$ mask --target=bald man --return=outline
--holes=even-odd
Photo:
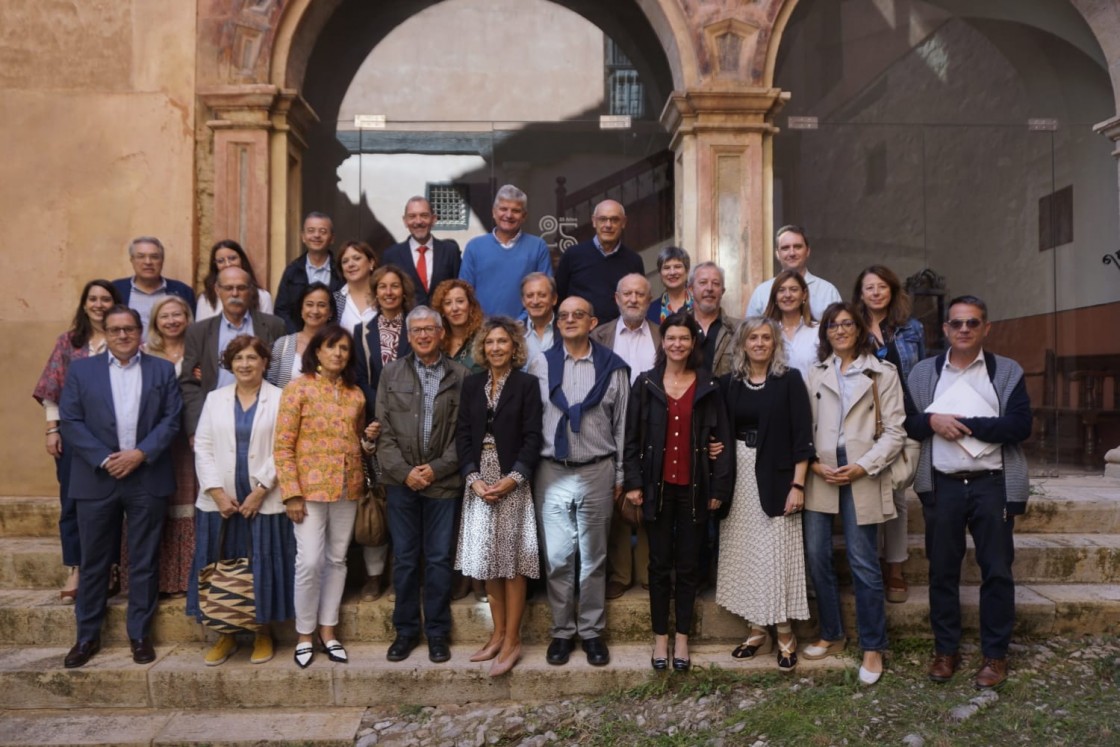
[[[625,208],[616,200],[604,200],[596,206],[592,219],[595,235],[591,240],[571,247],[561,257],[556,275],[557,290],[561,301],[571,296],[578,296],[590,301],[600,325],[617,319],[619,312],[614,296],[620,279],[631,273],[644,274],[644,265],[640,256],[621,242],[626,223]]]

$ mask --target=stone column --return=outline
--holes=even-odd
[[[260,279],[274,288],[293,247],[298,250],[299,180],[300,155],[306,146],[304,134],[308,123],[314,120],[314,114],[298,94],[265,83],[215,88],[200,93],[200,99],[212,114],[206,125],[213,133],[213,199],[210,223],[210,242],[230,237],[243,245]],[[200,254],[205,254],[209,245],[203,237]]]
[[[724,308],[733,317],[740,317],[753,287],[770,275],[772,241],[772,135],[777,132],[771,121],[790,96],[777,88],[737,88],[674,91],[661,114],[661,122],[672,135],[671,147],[675,153],[676,213],[676,239],[692,256],[695,263],[712,259],[725,269],[727,284]]]
[[[1115,146],[1112,155],[1117,159],[1118,179],[1120,185],[1120,114],[1093,126],[1094,131],[1110,139]],[[1120,444],[1105,453],[1105,475],[1120,478]]]

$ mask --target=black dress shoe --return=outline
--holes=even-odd
[[[610,659],[609,651],[607,646],[600,636],[582,641],[582,647],[587,656],[588,663],[593,666],[603,666],[609,663]]]
[[[419,638],[417,637],[398,635],[389,648],[387,654],[387,659],[392,662],[397,662],[402,661],[408,658],[411,652],[419,643]]]
[[[153,645],[149,636],[145,636],[139,639],[130,639],[130,645],[134,662],[138,664],[145,664],[154,661],[156,657]]]
[[[64,668],[75,668],[84,666],[100,649],[100,639],[92,639],[94,640],[80,641],[73,646],[64,659]]]
[[[664,671],[668,669],[668,658],[662,657],[651,657],[651,666],[656,671]]]
[[[546,659],[549,664],[556,665],[563,665],[567,663],[574,646],[572,639],[553,638],[547,650]]]
[[[428,639],[429,656],[430,661],[437,663],[442,663],[448,661],[451,657],[448,638],[440,636],[434,637]]]
[[[673,669],[677,672],[688,672],[691,665],[690,659],[686,659],[674,657],[673,660]]]

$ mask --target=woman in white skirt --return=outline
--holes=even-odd
[[[777,322],[761,317],[750,317],[739,325],[733,344],[732,371],[720,380],[734,439],[736,474],[735,490],[728,514],[721,526],[716,602],[751,624],[749,636],[731,654],[741,660],[772,651],[772,643],[766,626],[776,625],[779,670],[792,671],[797,663],[797,645],[790,620],[808,618],[801,517],[808,464],[814,454],[810,409],[806,387],[798,371],[788,368]]]

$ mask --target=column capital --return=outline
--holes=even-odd
[[[199,100],[213,112],[215,118],[208,120],[207,125],[211,130],[233,129],[244,130],[257,129],[280,132],[289,132],[304,142],[307,129],[319,119],[308,103],[294,90],[284,89],[268,84],[245,84],[247,85],[213,87],[199,91]]]
[[[738,87],[734,89],[710,88],[672,92],[660,116],[661,124],[677,139],[680,135],[704,132],[757,132],[765,134],[775,134],[778,130],[771,122],[790,97],[789,93],[777,88],[762,88]]]
[[[1120,114],[1111,118],[1098,123],[1093,126],[1094,132],[1103,135],[1111,140],[1117,146],[1112,155],[1120,160]]]

